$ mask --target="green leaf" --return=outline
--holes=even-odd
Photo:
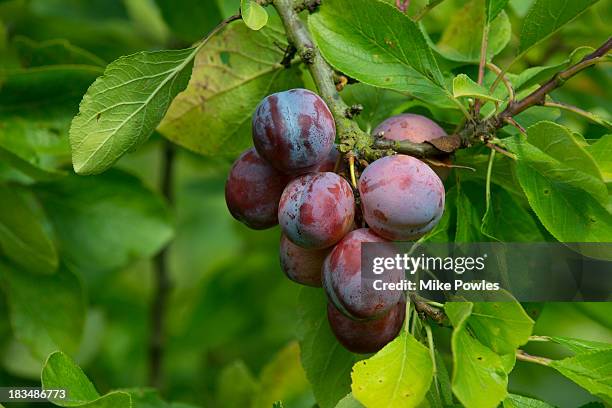
[[[555,408],[549,404],[542,401],[515,394],[509,394],[507,398],[503,402],[503,408]]]
[[[25,67],[32,67],[67,64],[68,65],[87,65],[103,67],[107,64],[98,57],[88,51],[78,47],[63,39],[56,39],[38,42],[32,40],[26,37],[18,36],[13,41],[13,45],[17,52],[22,65]]]
[[[612,135],[604,135],[596,142],[586,148],[596,162],[605,183],[612,183]]]
[[[131,397],[132,405],[135,408],[198,408],[196,406],[180,403],[168,403],[161,398],[158,390],[150,388],[132,388],[128,389],[122,389],[121,392],[126,393]]]
[[[369,359],[358,362],[354,365],[352,375],[352,390],[354,397],[366,406],[382,406],[391,408],[400,407],[404,408],[417,407],[425,397],[433,378],[433,363],[428,349],[409,333],[403,330],[398,337]]]
[[[293,399],[308,398],[309,389],[309,385],[302,367],[300,363],[300,350],[297,342],[291,342],[277,353],[274,357],[263,369],[260,375],[260,390],[252,406],[254,408],[268,408],[277,400],[289,401]]]
[[[589,7],[599,0],[536,0],[531,7],[523,22],[520,37],[519,53],[523,53],[552,34],[564,25],[574,19]]]
[[[491,189],[491,198],[490,205],[486,211],[482,221],[481,232],[485,235],[501,242],[541,242],[546,240],[532,214],[518,202],[516,198],[505,189],[496,184],[492,184]]]
[[[468,302],[446,302],[445,310],[454,327],[451,342],[453,361],[452,387],[455,395],[464,406],[484,408],[495,408],[506,397],[508,380],[504,364],[500,356],[471,336],[467,329],[467,322],[472,312],[473,304]]]
[[[65,407],[104,408],[132,408],[132,401],[130,395],[125,392],[112,392],[101,397],[100,396],[93,385],[83,372],[70,357],[63,353],[58,351],[49,356],[43,368],[41,379],[43,389],[67,389],[68,399],[64,400],[52,400],[53,404]]]
[[[359,401],[355,399],[352,393],[350,393],[345,397],[339,401],[335,408],[364,408],[364,407]]]
[[[600,202],[609,200],[607,190],[601,179],[596,177],[599,171],[592,157],[578,144],[569,131],[556,124],[542,122],[528,129],[528,138],[517,137],[512,140],[505,139],[506,144],[517,156],[517,175],[530,204],[544,226],[554,237],[563,242],[607,242],[612,240],[612,215]]]
[[[245,24],[251,29],[256,31],[261,29],[267,24],[268,20],[268,15],[265,9],[255,1],[251,0],[241,0],[241,12],[242,18]]]
[[[164,19],[164,20],[176,36],[188,42],[194,42],[202,38],[216,26],[223,18],[219,5],[214,1],[188,0],[155,0]],[[238,2],[236,1],[234,6],[238,7]],[[235,12],[235,9],[231,11]]]
[[[92,84],[83,98],[78,115],[73,119],[70,131],[73,167],[78,174],[93,174],[105,171],[117,161],[122,155],[143,143],[150,135],[164,116],[175,96],[186,87],[191,73],[194,57],[200,48],[196,47],[182,50],[170,50],[138,53],[117,59],[106,67],[103,75]]]
[[[0,262],[0,274],[9,307],[9,315],[12,327],[16,338],[27,346],[35,357],[42,359],[54,350],[63,349],[69,352],[76,352],[78,348],[83,329],[85,316],[85,302],[80,282],[74,274],[62,267],[53,275],[32,274],[15,268]]]
[[[485,21],[485,3],[481,0],[471,0],[462,8],[456,11],[447,23],[440,39],[436,45],[436,51],[449,60],[475,63],[480,60],[481,43]],[[497,17],[490,24],[487,56],[488,60],[502,51],[508,43],[511,37],[511,27],[509,19],[505,12],[501,11]]]
[[[171,238],[173,231],[167,207],[161,198],[144,186],[142,182],[133,176],[117,170],[113,170],[96,177],[81,177],[73,175],[56,182],[41,184],[35,189],[55,229],[61,251],[62,258],[70,268],[76,271],[97,274],[101,274],[119,269],[138,259],[150,257],[159,251]]]
[[[486,0],[485,5],[486,15],[488,23],[489,22],[493,21],[503,10],[506,6],[509,0]]]
[[[219,380],[217,398],[217,402],[218,406],[222,406],[228,408],[235,408],[250,407],[258,390],[258,385],[248,368],[241,359],[225,367],[219,376]]]
[[[472,312],[468,320],[468,324],[477,339],[483,344],[499,354],[514,354],[517,348],[527,342],[532,333],[534,323],[517,301],[508,299],[508,301],[493,302],[489,301],[479,302],[474,302]]]
[[[556,343],[564,346],[576,353],[582,353],[599,350],[612,349],[612,344],[610,343],[597,342],[593,341],[572,338],[560,336],[551,336],[550,340]]]
[[[612,348],[608,349],[582,353],[562,360],[551,361],[550,365],[562,374],[579,385],[584,388],[592,394],[599,397],[607,403],[612,404]]]
[[[472,182],[465,182],[457,185],[456,206],[457,211],[456,224],[455,242],[465,243],[468,242],[478,242],[487,241],[481,232],[481,220],[484,213],[483,203],[484,193],[484,187]]]
[[[323,408],[334,407],[350,390],[350,374],[357,357],[341,346],[331,331],[327,317],[327,300],[325,295],[321,290],[309,288],[302,288],[298,297],[299,311],[300,316],[298,338],[300,342],[301,354],[301,361],[318,403]]]
[[[253,110],[263,98],[271,93],[301,86],[301,73],[298,67],[286,68],[279,64],[284,54],[283,49],[287,44],[284,29],[278,17],[274,16],[262,30],[254,32],[240,22],[236,22],[212,39],[196,58],[193,75],[187,89],[176,98],[159,128],[160,133],[173,142],[201,154],[212,155],[221,154],[231,156],[236,155],[252,144],[251,126]]]
[[[328,0],[320,11],[310,16],[309,23],[312,34],[324,57],[335,68],[353,78],[370,85],[409,93],[428,102],[449,107],[457,107],[446,87],[445,80],[419,26],[393,6],[379,1],[363,0],[353,0],[349,8],[343,0]]]
[[[48,274],[55,272],[58,266],[58,257],[46,217],[39,204],[28,192],[19,188],[0,184],[0,247],[7,258],[30,272]]]
[[[460,97],[471,97],[485,99],[487,100],[501,102],[501,99],[495,97],[489,94],[488,90],[481,85],[471,80],[466,74],[460,74],[453,79],[453,96],[457,98]]]

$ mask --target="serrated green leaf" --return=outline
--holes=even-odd
[[[603,350],[581,353],[571,357],[561,360],[551,361],[550,366],[594,395],[598,396],[608,404],[612,403],[612,348]]]
[[[96,276],[119,269],[138,259],[149,257],[158,252],[174,234],[168,210],[161,197],[151,191],[136,177],[117,170],[112,170],[102,175],[91,177],[68,176],[58,181],[38,185],[35,191],[55,228],[62,258],[68,267],[76,271]]]
[[[541,242],[546,240],[532,214],[517,201],[514,196],[505,189],[496,184],[492,184],[491,189],[491,198],[490,205],[487,209],[483,218],[481,229],[482,233],[487,236],[502,242]]]
[[[186,87],[190,77],[194,58],[200,48],[196,47],[190,49],[143,52],[120,58],[108,65],[104,72],[90,87],[81,102],[78,115],[73,118],[70,131],[73,167],[78,174],[93,174],[105,171],[117,161],[122,155],[143,143],[150,135],[164,116],[175,96]]]
[[[509,394],[507,398],[503,402],[503,408],[554,408],[553,406],[545,402],[520,395],[514,394]]]
[[[363,130],[370,132],[379,124],[390,116],[390,113],[408,99],[408,96],[396,91],[379,88],[361,83],[346,86],[341,94],[345,102],[350,106],[356,104],[362,105],[364,109],[355,119]]]
[[[241,0],[241,12],[242,18],[244,22],[250,29],[255,30],[259,30],[267,24],[268,20],[268,15],[265,9],[255,1],[251,0]]]
[[[456,11],[447,23],[440,39],[436,45],[436,51],[449,60],[475,63],[480,60],[480,55],[483,30],[486,19],[485,3],[481,0],[471,0],[462,8]],[[511,27],[509,19],[506,13],[502,11],[490,24],[487,52],[488,61],[503,50],[509,42],[511,35]]]
[[[503,10],[506,6],[509,0],[486,0],[485,5],[487,20],[489,22],[493,21]]]
[[[418,25],[392,5],[377,1],[363,0],[353,0],[348,7],[344,0],[329,0],[320,11],[310,16],[309,25],[314,38],[323,55],[330,64],[347,75],[369,85],[405,92],[434,104],[449,107],[458,107],[446,87],[446,83],[435,58]]]
[[[406,408],[417,407],[424,399],[433,379],[433,364],[429,350],[409,333],[402,331],[398,337],[369,359],[358,362],[354,365],[352,375],[352,392],[355,398],[366,406],[382,406],[390,408]]]
[[[612,183],[612,135],[604,135],[596,142],[586,148],[596,162],[605,183]]]
[[[230,156],[236,155],[252,144],[251,128],[253,111],[259,102],[266,96],[275,92],[302,86],[300,69],[296,66],[286,69],[280,63],[284,54],[283,49],[287,44],[284,29],[278,17],[271,17],[269,22],[262,30],[254,32],[240,22],[236,22],[212,39],[196,58],[193,75],[187,89],[176,98],[158,129],[164,136],[173,142],[201,154],[208,155],[220,154]]]
[[[530,204],[544,226],[554,237],[563,242],[607,242],[612,240],[612,215],[600,202],[609,200],[607,190],[602,180],[596,177],[599,171],[592,158],[575,140],[569,131],[558,125],[550,123],[541,123],[528,129],[528,138],[517,137],[511,140],[505,140],[506,144],[517,156],[517,175]]]
[[[58,266],[58,255],[52,237],[46,217],[39,204],[29,192],[19,188],[0,184],[0,248],[6,257],[16,264],[33,273],[50,274],[55,272]]]
[[[489,94],[488,90],[481,85],[471,80],[466,74],[460,74],[453,79],[453,96],[457,98],[460,97],[470,97],[479,98],[487,100],[501,102],[501,99],[495,97]]]
[[[41,377],[42,385],[43,389],[65,389],[67,392],[67,399],[63,400],[59,399],[51,401],[56,405],[64,407],[99,408],[133,408],[131,397],[128,393],[119,391],[109,393],[101,397],[100,396],[93,385],[83,372],[70,357],[63,353],[58,351],[51,354],[44,365]]]
[[[599,350],[612,349],[612,343],[606,343],[566,337],[560,336],[551,336],[550,340],[556,343],[564,346],[576,353],[582,353],[594,351]]]
[[[335,408],[364,408],[364,406],[357,400],[353,397],[352,393],[350,393],[345,397],[339,401]]]
[[[318,403],[323,408],[334,407],[350,390],[350,375],[352,367],[358,358],[340,345],[331,331],[327,317],[327,300],[325,295],[321,290],[309,288],[302,288],[298,298],[300,322],[298,336],[301,352],[301,361]]]
[[[520,39],[519,53],[523,53],[533,46],[545,39],[564,25],[575,18],[583,12],[589,7],[599,0],[536,0],[532,5],[522,24]]]
[[[506,397],[508,380],[504,364],[500,356],[471,336],[467,329],[467,323],[473,308],[473,304],[469,302],[446,302],[445,310],[454,327],[451,342],[453,361],[452,387],[455,395],[463,405],[470,407],[489,408],[495,408]]]
[[[53,275],[32,274],[0,262],[0,274],[2,286],[6,294],[9,307],[9,316],[15,336],[19,341],[26,345],[35,357],[42,359],[54,350],[63,349],[69,352],[76,352],[78,348],[83,329],[85,316],[85,302],[80,282],[74,274],[62,267]]]

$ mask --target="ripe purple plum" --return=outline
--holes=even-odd
[[[328,320],[333,333],[341,344],[351,352],[364,354],[377,352],[394,339],[398,334],[404,322],[405,316],[405,302],[398,303],[384,315],[376,319],[368,320],[353,320],[347,317],[335,308],[333,304],[329,303],[327,307]]]
[[[336,169],[336,165],[340,157],[340,153],[335,144],[332,149],[326,158],[322,161],[307,171],[310,172],[332,172]]]
[[[322,249],[306,249],[294,244],[282,233],[280,243],[280,260],[281,268],[288,278],[295,282],[304,285],[316,287],[321,287],[321,272],[323,263],[330,250],[328,248]]]
[[[445,130],[432,120],[422,115],[407,113],[393,116],[383,121],[374,129],[373,134],[379,134],[383,132],[384,138],[398,141],[407,140],[414,143],[421,143],[442,137],[447,136]],[[430,165],[442,180],[446,180],[451,170],[447,167]],[[450,156],[441,156],[439,161],[445,164],[452,164]]]
[[[336,174],[329,172],[311,173],[296,178],[289,183],[281,196],[278,214],[278,219],[282,230],[289,240],[301,247],[311,249],[320,249],[329,247],[342,239],[350,230],[353,224],[355,210],[354,195],[348,182]]]
[[[277,217],[279,201],[284,188],[288,181],[288,177],[278,171],[259,156],[255,149],[251,148],[242,153],[234,163],[228,176],[225,187],[225,195],[227,207],[234,218],[253,229],[267,229],[279,223]]]
[[[369,165],[362,174],[359,181],[359,190],[361,198],[364,218],[371,229],[379,235],[390,240],[413,240],[421,237],[434,228],[442,216],[444,210],[445,192],[442,181],[430,167],[421,161],[413,157],[404,155],[394,155],[382,158]]]
[[[313,167],[326,159],[332,149],[336,134],[335,124],[332,114],[323,100],[313,92],[303,89],[294,89],[270,95],[263,99],[257,107],[253,117],[252,128],[254,145],[260,155],[275,167],[281,171],[292,175],[303,174]]]
[[[323,265],[322,274],[323,285],[329,299],[337,309],[349,318],[358,319],[368,319],[383,315],[396,305],[403,297],[403,292],[396,290],[377,290],[374,286],[374,281],[379,280],[386,283],[398,283],[404,278],[404,271],[400,269],[389,270],[385,274],[368,276],[362,274],[362,243],[383,243],[376,248],[377,256],[389,257],[395,254],[391,243],[377,235],[367,228],[362,228],[350,232],[336,245],[327,257]]]

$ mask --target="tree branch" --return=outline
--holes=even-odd
[[[566,81],[578,73],[602,60],[612,47],[612,38],[609,38],[604,44],[592,53],[586,56],[579,62],[556,74],[549,80],[533,92],[518,102],[509,103],[505,110],[495,117],[495,126],[499,128],[503,127],[505,119],[514,116],[535,105],[542,105],[545,101],[546,95],[561,86]]]
[[[149,381],[150,385],[157,388],[161,388],[163,381],[163,357],[166,340],[165,330],[166,326],[166,310],[168,295],[172,286],[168,275],[167,264],[168,245],[159,252],[154,259],[154,275],[155,287],[150,317],[151,321],[151,329],[149,343]],[[175,150],[173,146],[168,142],[164,142],[163,145],[161,169],[160,189],[162,194],[168,203],[172,205],[173,199],[173,181]]]

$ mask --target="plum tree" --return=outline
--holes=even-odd
[[[272,94],[263,99],[257,107],[252,120],[253,141],[258,153],[275,167],[288,174],[302,174],[309,171],[312,167],[324,161],[328,156],[333,146],[336,133],[335,124],[332,114],[323,100],[313,92],[303,89],[293,89],[288,91]]]
[[[289,180],[287,176],[279,172],[259,156],[255,149],[251,148],[242,153],[234,163],[229,173],[225,187],[225,197],[227,206],[233,217],[253,229],[264,229],[272,227],[278,223],[278,204],[284,188]]]
[[[279,251],[281,268],[288,278],[297,283],[309,286],[321,287],[321,269],[326,256],[329,252],[329,248],[321,249],[306,249],[294,244],[283,234],[281,234],[280,247]]]
[[[372,318],[386,313],[400,301],[402,295],[401,291],[385,290],[375,290],[373,286],[367,283],[370,278],[361,275],[362,263],[362,243],[388,243],[388,241],[377,235],[367,228],[362,228],[350,232],[336,245],[327,257],[323,265],[322,274],[323,285],[328,297],[335,307],[349,318],[364,319]],[[403,276],[403,270],[394,269],[376,278],[389,282],[399,282]],[[392,247],[381,246],[378,251],[393,253]]]
[[[435,122],[427,117],[421,115],[409,113],[397,115],[388,118],[382,122],[374,129],[373,134],[382,134],[385,139],[398,141],[407,140],[414,143],[421,143],[442,137],[447,136],[446,131]],[[443,180],[447,178],[450,172],[448,167],[430,165],[439,177]],[[442,156],[439,160],[446,164],[451,164],[450,156]]]
[[[328,172],[321,173],[310,173],[299,177],[291,181],[284,190],[281,197],[278,214],[278,219],[282,230],[289,240],[303,248],[318,249],[329,247],[342,239],[352,227],[354,218],[355,209],[354,196],[351,188],[346,180],[334,173]]]
[[[328,303],[327,310],[328,320],[333,333],[341,344],[351,352],[364,354],[377,352],[396,337],[402,327],[405,317],[405,302],[401,301],[396,304],[385,314],[379,318],[367,320],[354,320],[347,317],[335,308],[333,304]]]
[[[383,237],[392,240],[407,240],[418,239],[433,228],[439,221],[444,211],[445,191],[441,180],[431,168],[421,161],[413,157],[404,155],[395,155],[381,158],[368,166],[363,172],[359,181],[359,190],[361,198],[364,218],[372,230]]]

